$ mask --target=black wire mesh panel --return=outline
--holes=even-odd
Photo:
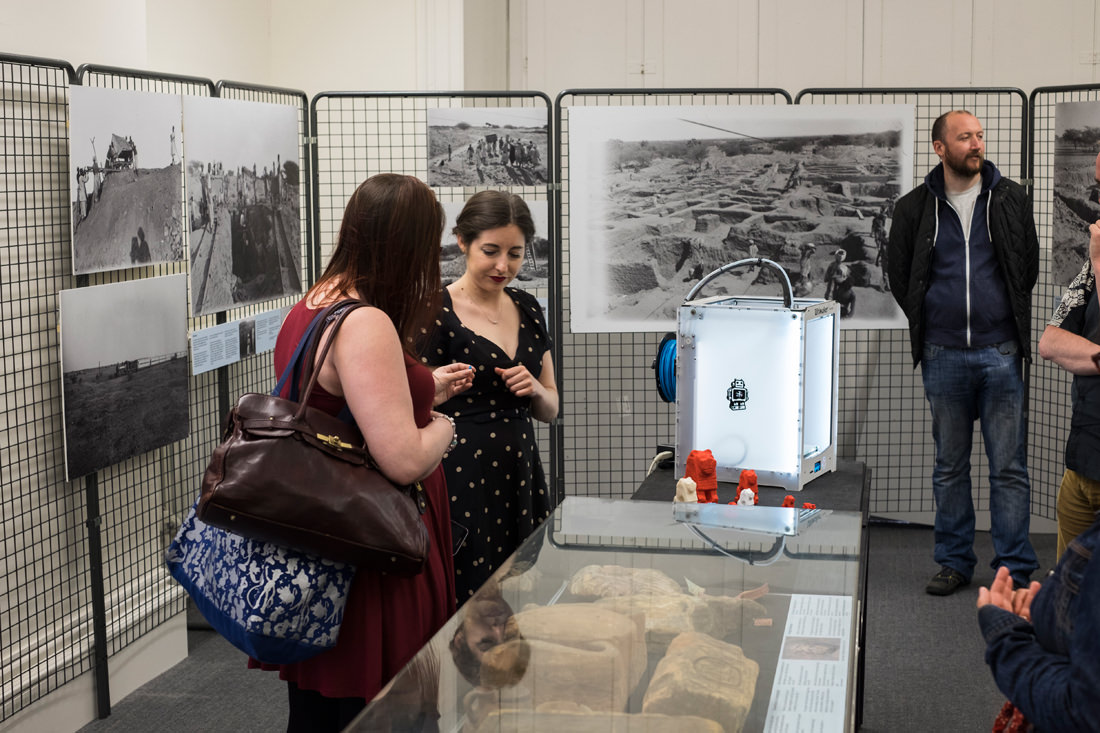
[[[575,108],[595,106],[646,106],[705,105],[710,106],[773,105],[790,103],[790,95],[779,89],[742,90],[734,89],[691,90],[686,89],[622,90],[586,90],[562,91],[556,102],[560,196],[559,204],[561,315],[562,362],[559,367],[563,398],[562,436],[562,473],[566,495],[629,498],[642,481],[659,445],[672,445],[675,441],[675,405],[661,401],[655,387],[654,374],[650,367],[664,333],[629,332],[572,333],[570,327],[570,215],[570,111]]]
[[[1088,242],[1087,225],[1083,219],[1076,222],[1069,207],[1060,207],[1059,213],[1055,212],[1054,189],[1058,172],[1054,169],[1057,107],[1059,103],[1100,102],[1100,86],[1038,87],[1031,94],[1031,126],[1030,157],[1035,217],[1040,240],[1042,258],[1039,281],[1033,296],[1033,330],[1040,335],[1060,300],[1067,282],[1057,280],[1053,263],[1053,230],[1056,217],[1061,216],[1060,226],[1080,227],[1080,240],[1075,243],[1084,250],[1074,272],[1084,263]],[[1033,491],[1033,512],[1054,519],[1056,495],[1064,467],[1064,450],[1071,418],[1071,375],[1055,363],[1036,358],[1032,368],[1029,455],[1029,464],[1033,487],[1041,483],[1042,491]],[[1071,171],[1074,183],[1092,183],[1094,159],[1098,149],[1083,149],[1066,162],[1081,168]]]
[[[192,466],[201,459],[211,436],[208,417],[218,402],[212,373],[189,379],[189,438],[135,457],[97,472],[101,514],[99,518],[104,548],[103,576],[107,618],[108,654],[113,654],[184,609],[184,596],[164,570],[163,551],[178,524],[170,510],[173,495],[183,492],[193,493],[197,484]],[[214,87],[209,81],[186,78],[162,78],[136,71],[84,65],[79,71],[84,86],[173,94],[209,95]],[[186,262],[91,274],[88,284],[101,284],[187,272]],[[189,320],[189,328],[203,327]]]
[[[219,400],[216,372],[189,377],[189,437],[98,471],[97,475],[100,505],[100,528],[103,545],[103,577],[108,655],[113,655],[185,609],[186,595],[166,572],[162,554],[182,519],[179,503],[195,497],[211,447],[217,439]],[[84,86],[181,95],[212,96],[215,86],[207,79],[158,75],[141,71],[84,64],[77,72]],[[88,276],[89,284],[104,284],[188,272],[186,261],[98,273]],[[216,324],[215,316],[187,320],[189,332]],[[182,212],[184,201],[182,197],[179,203]]]
[[[68,195],[68,86],[75,73],[68,63],[0,56],[0,197],[4,234],[0,247],[0,348],[4,364],[2,440],[0,447],[0,534],[4,543],[0,588],[0,719],[5,719],[91,668],[89,594],[84,495],[78,483],[65,483],[57,315],[59,290],[72,287]]]
[[[535,92],[491,93],[345,93],[327,92],[316,95],[311,102],[312,129],[315,137],[314,178],[315,237],[321,271],[332,254],[347,200],[362,180],[379,173],[400,173],[431,182],[428,172],[429,158],[441,158],[447,152],[429,151],[428,126],[430,116],[445,117],[445,110],[480,108],[497,111],[520,107],[545,118],[549,145],[550,103],[545,95]],[[449,231],[463,202],[479,190],[500,189],[521,195],[537,218],[536,206],[552,207],[550,180],[517,182],[513,185],[433,186],[436,196],[450,211],[445,229]],[[518,280],[512,284],[541,299],[553,332],[554,322],[558,317],[552,287],[557,278],[553,259],[547,260],[534,280]],[[558,491],[554,471],[558,426],[535,422],[536,435],[551,491]],[[462,272],[460,263],[443,261],[443,281],[457,278]],[[556,366],[562,361],[560,344],[554,343],[553,356]],[[554,250],[555,235],[552,228],[545,234]],[[452,151],[456,159],[467,154],[459,149]],[[548,172],[552,151],[547,156],[546,167]],[[530,256],[524,266],[525,270],[531,266]]]
[[[838,457],[863,461],[871,469],[872,487],[870,512],[926,520],[934,509],[931,482],[934,454],[930,415],[924,395],[920,371],[913,368],[908,329],[904,329],[842,330],[839,400]],[[1026,99],[1021,91],[1013,89],[807,89],[796,95],[797,104],[901,104],[914,105],[913,179],[903,194],[923,181],[924,177],[939,161],[931,145],[931,126],[939,115],[952,109],[967,109],[979,118],[984,128],[988,159],[995,163],[1004,175],[1022,183],[1026,177]],[[975,429],[972,456],[973,493],[977,509],[988,509],[988,469],[979,429]],[[1032,466],[1033,498],[1042,493],[1042,485],[1036,486],[1037,473]]]

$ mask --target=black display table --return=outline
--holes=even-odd
[[[866,520],[868,510],[870,483],[870,472],[863,462],[839,460],[836,470],[821,476],[812,481],[801,491],[789,492],[783,489],[764,486],[759,486],[759,505],[780,506],[788,493],[794,497],[798,508],[805,502],[813,503],[820,509],[828,509],[860,512]],[[675,485],[678,478],[671,468],[657,468],[646,477],[631,497],[635,500],[671,501],[675,495]],[[736,501],[735,493],[737,485],[733,483],[718,482],[718,498],[720,502],[727,503]]]

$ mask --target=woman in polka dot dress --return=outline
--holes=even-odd
[[[532,418],[549,423],[558,413],[559,401],[544,314],[536,299],[526,292],[508,287],[522,264],[527,243],[534,235],[534,225],[528,207],[518,195],[497,191],[481,191],[470,198],[459,215],[453,231],[466,258],[466,270],[460,278],[443,289],[443,305],[432,336],[422,353],[424,363],[437,367],[456,362],[472,364],[476,374],[472,388],[436,408],[456,420],[459,445],[444,458],[452,520],[469,532],[454,558],[458,603],[464,603],[549,514],[553,507],[536,444]],[[455,527],[456,542],[463,532]]]

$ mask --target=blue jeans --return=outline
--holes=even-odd
[[[959,350],[925,343],[921,363],[925,392],[931,408],[936,457],[932,480],[936,509],[934,529],[935,561],[971,579],[977,559],[973,550],[975,519],[970,475],[973,426],[977,418],[980,422],[989,468],[991,531],[995,554],[991,567],[1007,566],[1015,579],[1025,580],[1039,565],[1029,538],[1030,512],[1030,489],[1026,463],[1026,432],[1023,411],[1024,389],[1020,354],[1015,341],[985,347]]]

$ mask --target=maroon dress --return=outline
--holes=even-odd
[[[370,700],[420,650],[455,611],[455,587],[448,499],[442,467],[437,467],[422,483],[428,498],[428,509],[423,516],[431,540],[427,565],[422,573],[409,579],[358,568],[350,590],[336,647],[297,664],[269,665],[250,659],[248,667],[279,671],[281,679],[296,683],[300,689],[316,691],[327,697],[358,697]],[[316,312],[300,301],[289,313],[278,335],[274,356],[276,374],[281,374]],[[431,371],[406,354],[405,364],[416,424],[420,428],[429,423],[435,389]],[[316,386],[309,404],[336,415],[346,402]]]

